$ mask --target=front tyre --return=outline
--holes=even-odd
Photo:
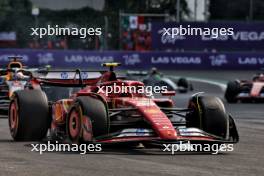
[[[228,135],[229,123],[229,117],[226,113],[225,107],[220,99],[216,97],[206,96],[194,96],[189,102],[189,106],[188,108],[192,110],[186,116],[186,126],[189,127],[193,127],[198,128],[210,134],[212,134],[219,137],[224,138]]]
[[[188,91],[189,85],[189,84],[186,78],[180,78],[177,83],[177,85],[179,88],[179,92],[182,93],[186,93]]]
[[[238,101],[237,98],[236,98],[240,91],[240,86],[238,82],[236,81],[230,81],[229,83],[228,81],[227,88],[225,93],[225,97],[228,103],[236,103]]]
[[[21,90],[15,92],[13,97],[10,103],[8,117],[10,131],[12,138],[16,141],[39,141],[46,137],[47,131],[49,127],[49,121],[50,123],[49,114],[49,110],[47,98],[44,92],[40,90]]]

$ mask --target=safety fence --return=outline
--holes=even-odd
[[[8,56],[22,56],[25,65],[31,67],[42,67],[46,65],[50,65],[54,67],[67,68],[78,68],[97,69],[101,67],[101,63],[108,62],[119,62],[122,64],[121,69],[136,69],[140,70],[147,69],[151,67],[156,67],[160,69],[172,70],[179,69],[204,70],[258,70],[264,67],[264,52],[218,52],[214,53],[208,52],[167,52],[163,51],[149,52],[116,51],[86,51],[64,50],[43,50],[21,49],[0,49],[0,62],[2,69],[8,62]]]

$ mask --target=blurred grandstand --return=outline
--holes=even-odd
[[[226,57],[233,57],[239,62],[241,61],[242,53],[247,52],[242,58],[253,58],[251,62],[254,63],[254,59],[260,58],[262,65],[263,54],[249,55],[256,51],[261,52],[264,50],[264,10],[264,2],[259,0],[155,0],[44,0],[0,0],[0,49],[13,48],[30,49],[25,52],[32,52],[36,49],[48,51],[57,50],[85,51],[88,53],[81,53],[82,56],[90,56],[90,51],[136,51],[128,56],[122,53],[122,58],[128,58],[127,63],[131,63],[131,57],[140,58],[137,52],[149,59],[153,58],[154,53],[149,53],[149,57],[144,55],[144,51],[174,52],[174,56],[180,53],[184,53],[187,55],[180,55],[181,58],[194,58],[199,57],[208,59],[220,66],[227,62]],[[160,38],[159,31],[164,27],[179,25],[180,24],[190,24],[195,27],[207,26],[212,28],[217,27],[234,27],[235,31],[235,35],[229,38],[210,39],[194,37],[188,37],[177,39]],[[42,39],[31,36],[30,27],[45,27],[48,25],[58,25],[62,27],[102,27],[103,36],[92,36],[82,39],[78,36],[46,36]],[[228,52],[235,51],[241,52],[229,56],[228,53],[221,53],[218,55],[204,55],[204,53]],[[53,56],[55,53],[36,53],[37,56]],[[5,55],[14,50],[9,50],[5,52],[1,49],[0,54]],[[113,58],[115,56],[107,54],[99,57]],[[165,61],[168,56],[164,53],[160,53]],[[201,53],[198,55],[191,55],[193,51]]]
[[[173,21],[204,21],[227,20],[240,20],[244,21],[253,20],[260,20],[264,18],[264,12],[260,9],[264,6],[264,2],[260,0],[236,0],[232,1],[224,0],[216,0],[212,1],[208,0],[150,0],[143,1],[125,0],[120,1],[112,0],[46,0],[0,0],[0,47],[19,48],[64,49],[103,50],[103,49],[114,50],[118,49],[142,51],[147,50],[151,50],[151,29],[153,21],[162,21],[166,22]],[[89,27],[100,26],[104,29],[104,35],[101,37],[89,37],[85,39],[81,39],[77,37],[56,37],[54,36],[36,40],[29,35],[29,26],[45,26],[49,24],[52,25],[57,24],[64,26],[78,26],[82,27],[89,26]],[[32,8],[39,8],[39,14],[32,15]]]

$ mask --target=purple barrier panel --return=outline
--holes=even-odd
[[[240,51],[251,50],[264,50],[264,23],[262,22],[246,23],[248,22],[185,22],[180,23],[172,22],[166,23],[162,22],[152,22],[152,34],[151,32],[152,39],[152,48],[156,50],[164,50],[169,49],[176,50],[174,49],[197,50],[211,49],[224,50],[236,50]],[[209,28],[210,30],[214,28],[233,28],[234,35],[229,35],[221,36],[217,38],[213,38],[209,36],[193,35],[176,36],[173,38],[169,35],[161,35],[165,32],[164,28],[176,28],[181,25],[186,28],[188,28],[188,25],[193,28]]]
[[[226,59],[228,63],[223,66],[225,69],[229,69],[246,70],[259,70],[264,68],[264,53],[256,52],[247,52],[249,53],[243,52],[245,53],[228,53],[224,55],[226,55]]]
[[[137,69],[148,69],[151,67],[156,67],[160,69],[166,69],[173,70],[182,69],[205,70],[250,70],[254,69],[258,70],[264,67],[264,53],[252,53],[254,52],[246,53],[210,53],[186,52],[182,53],[170,52],[143,52],[141,53],[124,53],[122,62],[124,68]]]
[[[6,65],[8,62],[8,56],[23,56],[24,60],[23,61],[25,65],[32,66],[39,66],[50,65],[56,67],[74,67],[78,68],[91,67],[99,68],[102,62],[111,62],[115,60],[115,58],[117,58],[121,57],[119,52],[102,52],[88,51],[90,52],[85,51],[57,50],[42,50],[20,49],[1,49],[0,52],[0,61],[1,65]]]
[[[39,62],[38,62],[36,53],[32,50],[22,49],[0,49],[0,62],[1,68],[6,66],[7,65],[9,61],[8,57],[11,56],[22,56],[23,60],[23,64],[29,66],[34,67],[39,66]]]
[[[60,50],[41,50],[19,49],[0,49],[0,62],[1,66],[5,66],[8,62],[8,56],[23,56],[25,65],[32,67],[42,67],[46,65],[50,65],[54,67],[69,68],[101,69],[101,63],[108,62],[118,62],[122,63],[121,69],[148,69],[152,67],[156,67],[160,69],[166,69],[170,70],[181,69],[206,70],[217,70],[215,69],[223,70],[227,69],[242,70],[251,70],[253,69],[258,70],[264,67],[264,52],[246,52],[240,53],[236,52],[232,53],[216,53],[194,52],[136,52],[114,51],[104,51],[100,52],[96,51],[76,51],[66,50],[68,51]]]
[[[101,68],[101,63],[108,62],[114,62],[114,61],[123,63],[121,68],[127,69],[128,68],[133,68],[138,67],[142,69],[147,68],[150,63],[148,61],[144,56],[142,58],[142,53],[132,52],[107,51],[102,52],[94,51],[83,51],[61,50],[42,50],[20,49],[0,49],[0,64],[5,66],[8,62],[8,56],[23,56],[24,60],[24,64],[28,66],[41,66],[50,65],[56,67],[84,68],[86,67],[96,69]]]

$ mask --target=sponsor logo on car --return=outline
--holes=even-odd
[[[62,80],[63,79],[67,79],[68,77],[68,73],[66,72],[62,72],[61,75]]]

